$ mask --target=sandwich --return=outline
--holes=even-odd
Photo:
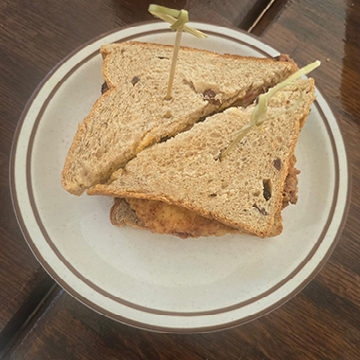
[[[119,227],[127,225],[149,230],[155,233],[176,235],[182,238],[231,234],[246,234],[264,237],[279,235],[282,230],[281,210],[289,204],[297,203],[297,173],[294,152],[298,136],[315,97],[313,80],[299,80],[283,89],[269,102],[268,119],[262,129],[250,132],[223,158],[224,152],[234,140],[238,131],[248,123],[255,106],[254,102],[259,96],[283,81],[299,69],[286,54],[270,60],[230,55],[224,55],[181,47],[174,81],[172,99],[165,100],[166,85],[170,66],[172,47],[160,45],[131,42],[103,46],[100,51],[104,59],[103,70],[105,81],[102,95],[78,129],[66,159],[62,177],[62,185],[71,194],[80,195],[86,190],[89,195],[102,195],[115,197],[110,214],[111,223]]]
[[[212,220],[232,228],[262,237],[267,237],[278,233],[281,228],[281,212],[285,195],[291,199],[291,186],[285,183],[294,162],[294,153],[300,130],[304,124],[314,98],[314,81],[301,79],[285,87],[269,101],[267,115],[269,119],[263,123],[262,131],[256,130],[251,131],[222,159],[221,154],[232,142],[237,131],[249,123],[254,107],[233,107],[195,124],[192,128],[173,137],[164,142],[158,143],[142,151],[122,168],[112,174],[111,178],[104,184],[99,184],[88,190],[88,195],[103,195],[125,199],[141,221],[149,228],[137,204],[132,199],[160,202],[191,211],[207,219]]]
[[[257,97],[298,70],[297,65],[286,57],[274,59],[263,59],[230,55],[224,55],[183,47],[179,52],[171,99],[165,100],[166,89],[172,54],[172,46],[129,42],[102,46],[101,51],[104,60],[102,70],[108,90],[96,101],[90,113],[79,126],[67,156],[62,174],[62,185],[71,194],[80,195],[86,190],[106,180],[112,173],[125,165],[145,148],[174,136],[189,129],[198,121],[233,106],[246,106],[253,102]]]
[[[110,219],[112,224],[118,227],[122,227],[128,225],[135,228],[145,229],[158,234],[167,234],[177,236],[181,238],[195,238],[203,236],[222,236],[226,234],[243,234],[250,235],[252,234],[240,228],[231,227],[213,219],[206,218],[191,210],[163,202],[129,197],[131,198],[114,198],[114,204],[111,209],[110,214]],[[298,180],[297,175],[301,172],[295,168],[296,158],[294,154],[290,161],[288,172],[283,189],[281,210],[282,210],[290,204],[296,204],[298,199],[297,193],[298,189]],[[268,237],[278,236],[283,231],[281,211],[279,211],[275,214],[274,224]]]

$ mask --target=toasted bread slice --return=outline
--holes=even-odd
[[[267,115],[274,117],[264,122],[263,131],[254,130],[247,134],[237,146],[220,162],[219,155],[234,139],[236,131],[248,124],[252,110],[233,108],[208,118],[204,122],[196,124],[192,129],[162,143],[157,144],[143,151],[124,168],[114,173],[109,182],[88,190],[88,195],[104,195],[116,197],[130,197],[161,201],[190,209],[205,217],[217,220],[226,225],[237,228],[241,228],[262,237],[268,237],[274,224],[275,215],[281,209],[284,185],[301,126],[303,125],[314,99],[314,80],[299,80],[283,89],[270,102]],[[303,95],[297,107],[290,106],[300,97],[299,89]],[[289,106],[288,110],[284,111],[284,106]]]
[[[174,81],[171,100],[165,100],[166,91],[173,47],[169,46],[131,42],[129,43],[106,45],[101,48],[104,61],[102,70],[108,89],[94,105],[90,113],[80,125],[66,159],[62,175],[62,186],[71,193],[79,196],[87,189],[101,182],[126,163],[146,147],[189,128],[200,119],[228,107],[235,102],[239,105],[247,105],[268,88],[282,81],[298,69],[296,64],[285,59],[263,59],[230,55],[223,55],[184,47],[180,49]]]

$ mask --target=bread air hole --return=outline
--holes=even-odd
[[[267,201],[271,198],[272,192],[272,187],[271,180],[269,179],[263,179],[263,195],[266,201]]]

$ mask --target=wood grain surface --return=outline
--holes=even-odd
[[[0,121],[0,238],[0,352],[3,348],[3,359],[204,359],[273,359],[332,359],[351,360],[360,359],[360,209],[360,31],[360,1],[332,0],[324,2],[309,0],[277,1],[253,29],[254,33],[282,52],[289,53],[301,66],[316,59],[322,60],[322,66],[316,73],[317,84],[325,95],[340,122],[350,157],[353,182],[353,192],[348,219],[339,243],[330,259],[316,278],[298,295],[283,306],[270,314],[245,325],[216,333],[185,335],[151,333],[117,323],[95,313],[56,287],[37,263],[23,239],[12,210],[8,181],[8,165],[12,136],[23,107],[38,83],[56,63],[81,44],[111,29],[152,18],[145,10],[150,2],[140,0],[107,0],[103,1],[67,0],[35,0],[27,2],[3,0],[0,4],[0,38],[1,42]],[[192,19],[223,25],[242,26],[245,30],[257,17],[268,1],[174,1],[157,2],[170,7],[188,7]]]

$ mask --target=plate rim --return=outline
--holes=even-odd
[[[344,139],[341,133],[341,126],[338,120],[334,115],[332,108],[317,86],[318,92],[322,97],[332,114],[340,131],[340,135],[342,140],[345,151],[346,163],[348,173],[347,186],[346,201],[340,224],[336,230],[336,234],[325,254],[309,276],[302,280],[300,284],[290,293],[283,298],[259,312],[236,320],[230,323],[203,327],[197,329],[193,328],[176,328],[157,326],[137,321],[111,312],[88,299],[83,297],[61,278],[50,266],[38,250],[28,231],[22,216],[17,197],[15,181],[15,167],[16,151],[21,130],[30,108],[39,93],[45,84],[59,68],[76,54],[89,45],[105,37],[129,28],[135,27],[139,27],[153,23],[162,23],[158,21],[148,21],[114,29],[94,38],[77,48],[69,54],[52,69],[38,85],[29,99],[21,115],[14,134],[10,157],[10,189],[13,205],[18,222],[25,239],[33,253],[47,273],[69,293],[94,310],[111,318],[143,329],[170,332],[200,332],[215,331],[245,323],[261,316],[273,310],[287,301],[302,290],[315,276],[328,259],[336,245],[339,239],[346,222],[351,196],[351,170],[348,153]],[[208,25],[218,28],[224,28],[231,29],[253,38],[272,49],[277,50],[260,39],[237,28],[219,26],[203,22],[196,22],[196,23]],[[96,56],[97,51],[96,51],[85,58],[81,63],[76,65],[75,68],[83,64],[92,56]],[[253,48],[269,57],[267,52],[250,44],[245,45]],[[332,220],[334,214],[330,210],[327,222]],[[130,36],[135,37],[150,32],[146,31]],[[332,201],[334,210],[336,203],[334,205],[335,192],[335,187]],[[62,79],[73,72],[74,66]],[[319,112],[323,112],[320,105],[316,102]],[[214,32],[217,36],[224,37],[222,33]],[[328,133],[332,134],[330,127],[326,127]],[[125,41],[130,37],[125,37],[119,41]],[[34,130],[32,126],[31,135],[35,134]],[[174,316],[182,314],[171,312]],[[166,31],[166,29],[157,29],[161,32]],[[41,116],[39,111],[37,117]],[[316,253],[318,247],[313,251]],[[333,148],[333,153],[337,154]],[[196,315],[191,312],[191,316]],[[260,294],[262,297],[267,295]],[[334,176],[338,176],[337,172]]]

